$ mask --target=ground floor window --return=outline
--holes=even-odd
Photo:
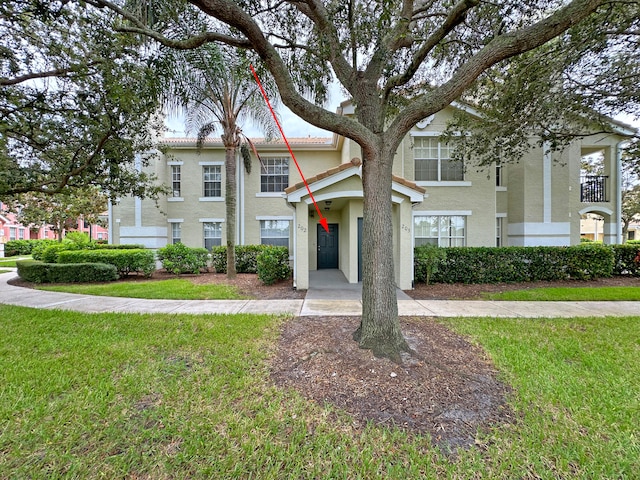
[[[289,247],[290,227],[290,222],[286,220],[262,220],[260,223],[260,230],[261,244],[267,245],[284,246]]]
[[[171,225],[172,243],[174,244],[181,243],[181,223],[176,222],[172,222]]]
[[[17,240],[17,228],[15,227],[10,227],[9,230],[9,238],[11,241],[16,240]]]
[[[206,249],[211,250],[215,246],[221,246],[222,230],[222,226],[221,222],[203,222],[204,236],[204,244]]]
[[[466,217],[458,215],[454,216],[438,215],[431,216],[418,216],[414,217],[415,246],[419,246],[428,244],[435,245],[442,247],[459,246],[466,246]]]
[[[497,217],[496,220],[496,247],[500,247],[503,246],[502,235],[503,222],[503,218],[501,217]]]

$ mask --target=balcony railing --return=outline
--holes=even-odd
[[[594,202],[609,202],[608,197],[607,182],[608,176],[587,175],[581,177],[581,202],[589,203]]]

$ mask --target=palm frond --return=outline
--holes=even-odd
[[[250,174],[252,169],[251,156],[250,150],[247,143],[243,142],[240,147],[241,154],[243,159],[244,167],[247,174]]]

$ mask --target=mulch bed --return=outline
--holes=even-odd
[[[477,431],[497,425],[511,422],[514,415],[504,400],[511,390],[497,379],[497,371],[481,349],[432,319],[418,318],[401,318],[403,334],[417,355],[403,357],[403,364],[396,364],[387,359],[374,357],[370,351],[360,349],[350,336],[359,324],[359,317],[303,317],[284,323],[277,353],[271,361],[272,378],[278,386],[294,389],[320,405],[328,403],[348,412],[354,419],[354,426],[361,429],[369,422],[430,436],[433,443],[449,453],[475,444]]]

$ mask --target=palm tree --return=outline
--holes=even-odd
[[[249,67],[249,60],[240,52],[223,50],[212,44],[206,44],[196,50],[180,51],[165,51],[169,67],[164,88],[167,105],[175,112],[182,112],[186,118],[186,131],[197,131],[197,145],[199,150],[208,136],[219,133],[225,149],[225,188],[227,239],[227,275],[230,279],[236,276],[235,255],[237,177],[236,166],[237,150],[241,148],[245,169],[250,172],[251,158],[248,146],[254,147],[248,138],[244,136],[240,125],[247,120],[264,131],[266,137],[271,137],[275,126],[271,113],[262,96]],[[271,99],[275,96],[271,91]]]

